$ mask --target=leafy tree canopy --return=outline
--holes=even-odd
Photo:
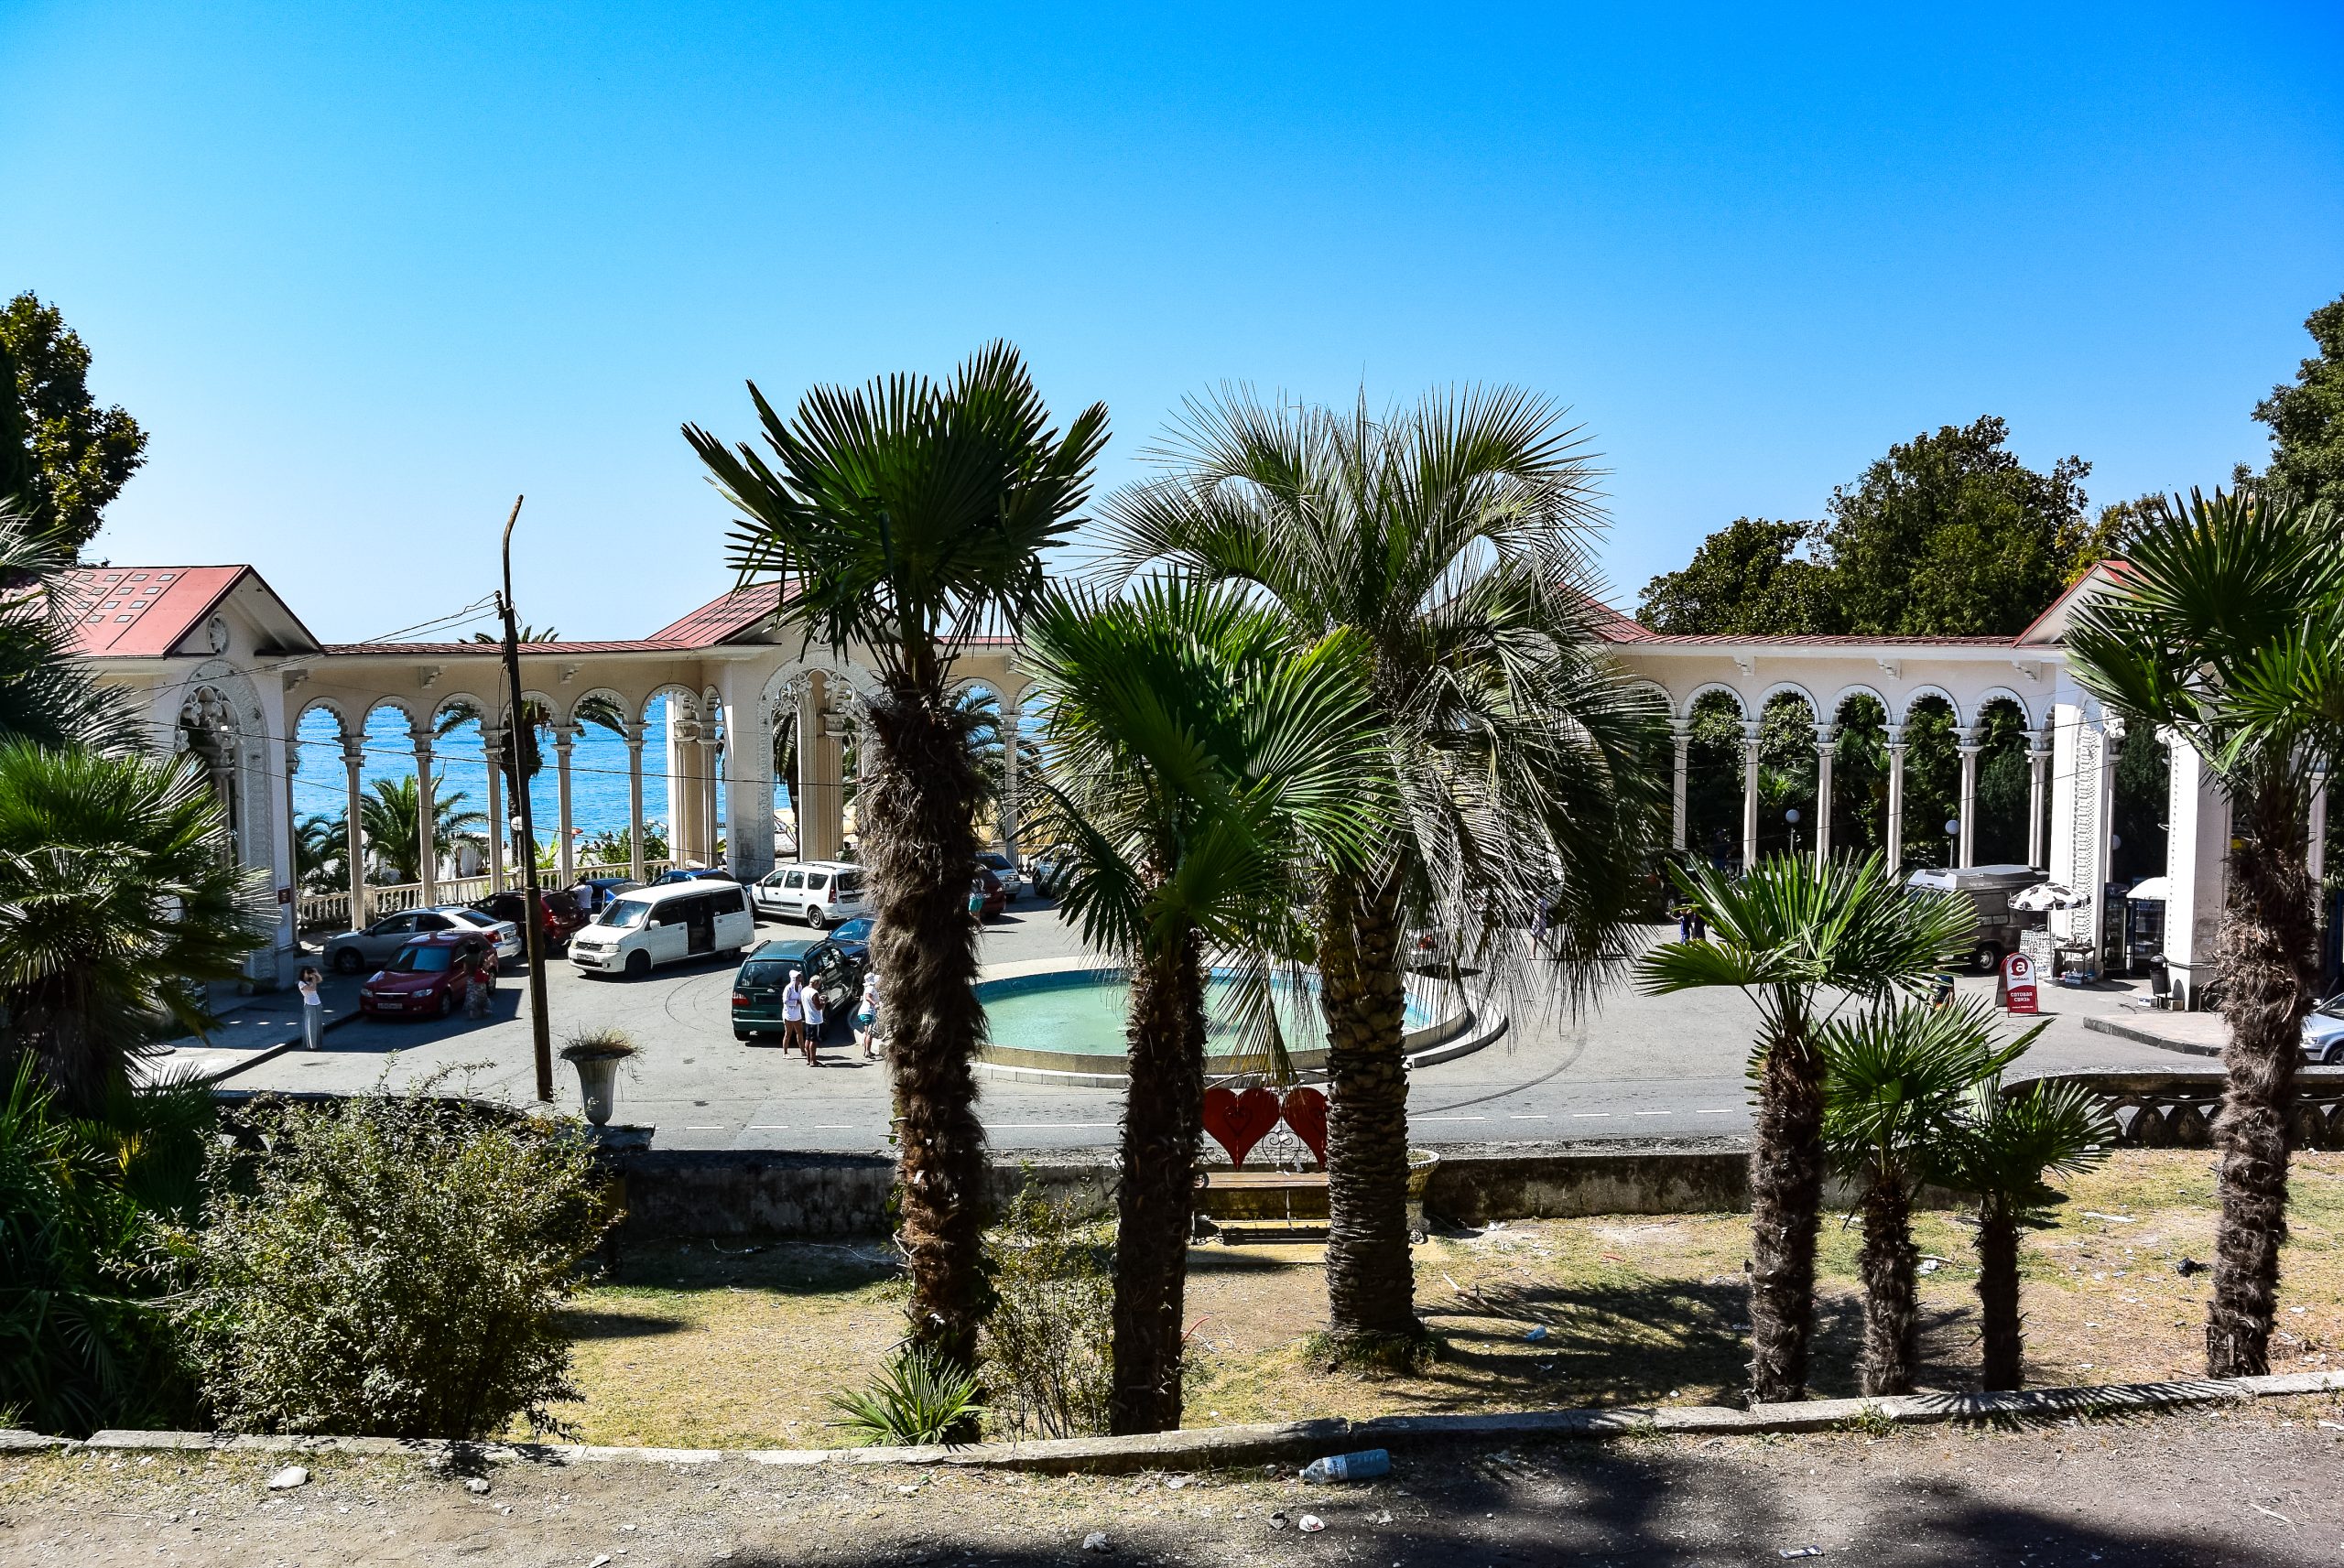
[[[0,308],[0,499],[16,495],[38,534],[76,553],[96,534],[103,510],[143,463],[146,434],[121,406],[100,409],[92,400],[85,382],[92,354],[57,310],[27,290]]]
[[[2301,362],[2294,384],[2278,385],[2254,410],[2254,416],[2271,429],[2273,449],[2266,481],[2297,492],[2307,500],[2325,500],[2344,510],[2344,297],[2314,311],[2305,323],[2319,351]]]
[[[2005,447],[2009,428],[2002,418],[1985,415],[1966,427],[1948,426],[1894,447],[1852,485],[1834,489],[1826,522],[1738,521],[1706,539],[1686,569],[1655,578],[1644,591],[1640,617],[1662,632],[1713,634],[1844,633],[1861,635],[2014,635],[2081,571],[2108,554],[2132,514],[2120,505],[2091,518],[2081,483],[2089,465],[2076,456],[2057,460],[2047,474],[2030,469]]]

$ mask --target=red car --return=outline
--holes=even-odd
[[[437,932],[417,936],[403,946],[386,967],[362,982],[359,996],[361,1012],[376,1016],[449,1016],[464,1000],[474,980],[474,970],[490,949],[479,935],[456,932]]]
[[[990,869],[980,863],[972,866],[971,876],[972,892],[976,882],[982,882],[983,889],[981,920],[992,920],[999,917],[1004,913],[1008,895],[1003,881]]]
[[[591,919],[580,907],[574,893],[561,890],[543,890],[540,894],[543,914],[543,940],[547,953],[559,954],[566,950],[570,938]],[[513,925],[516,930],[525,931],[526,892],[507,890],[473,902],[470,907]]]

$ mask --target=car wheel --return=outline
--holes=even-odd
[[[441,993],[439,1010],[440,1016],[443,1019],[451,1015],[455,1009],[457,1001],[453,989],[450,989]]]
[[[640,979],[648,974],[652,965],[647,953],[638,951],[628,955],[624,970],[625,978],[631,980]]]
[[[810,928],[818,932],[827,930],[829,924],[824,911],[818,906],[808,906],[806,913],[806,922]]]
[[[2000,965],[2002,956],[2001,948],[1991,942],[1980,945],[1973,954],[1973,966],[1978,973],[1988,974],[1994,972]]]
[[[359,972],[363,966],[363,957],[354,948],[343,947],[335,951],[331,960],[331,966],[338,974],[353,975]]]
[[[2344,1065],[2344,1040],[2329,1043],[2321,1058],[2323,1065]]]

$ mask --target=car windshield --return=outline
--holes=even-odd
[[[409,973],[424,973],[445,972],[451,968],[456,950],[453,946],[442,945],[406,946],[396,955],[388,968],[394,972]]]
[[[842,924],[835,929],[834,939],[842,943],[862,943],[869,941],[874,923],[868,916],[854,919]]]
[[[598,919],[598,924],[617,928],[632,928],[642,925],[651,907],[647,902],[623,898],[616,901],[602,913]]]
[[[2344,1019],[2344,994],[2340,994],[2319,1004],[2315,1010],[2319,1014],[2332,1018]]]

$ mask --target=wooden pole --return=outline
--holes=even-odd
[[[536,856],[530,794],[526,778],[515,790],[521,826],[526,914],[524,930],[529,973],[532,1036],[537,1098],[546,1104],[553,1100],[549,1021],[548,1012],[542,898]],[[524,498],[517,495],[503,535],[503,591],[499,599],[504,628],[504,653],[512,730],[524,721],[523,695],[518,657],[517,624],[513,600],[510,541]]]

